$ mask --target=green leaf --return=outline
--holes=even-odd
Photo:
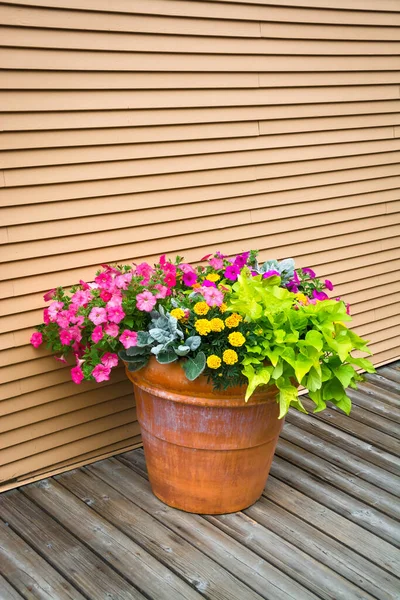
[[[323,340],[322,335],[319,331],[315,330],[309,330],[305,336],[305,340],[311,345],[319,352],[322,350],[323,346]]]
[[[335,403],[337,407],[341,409],[347,415],[351,414],[350,413],[352,404],[351,405],[351,400],[345,393],[342,398],[338,401]]]
[[[151,344],[154,340],[147,332],[143,331],[139,331],[137,337],[137,346],[140,347],[144,347]]]
[[[275,342],[278,344],[282,344],[284,341],[286,333],[285,331],[281,329],[277,329],[274,333],[275,337]]]
[[[311,399],[316,405],[316,407],[313,412],[317,413],[325,409],[326,408],[326,404],[324,400],[322,398],[322,394],[320,389],[319,389],[314,392],[309,392],[309,394],[308,394]]]
[[[376,371],[374,367],[371,362],[367,359],[361,358],[354,358],[356,357],[349,356],[348,360],[353,364],[354,364],[369,373],[375,373]]]
[[[166,348],[168,349],[162,350],[158,353],[156,357],[157,361],[161,364],[168,364],[173,362],[177,360],[178,358],[177,354],[175,352],[172,348]]]
[[[195,351],[201,344],[201,337],[199,336],[191,336],[186,339],[185,344],[187,347],[188,345],[191,351]]]
[[[283,361],[280,360],[276,365],[272,373],[272,378],[276,380],[280,378],[283,372]]]
[[[322,386],[323,388],[323,400],[332,400],[339,401],[344,397],[345,393],[343,386],[339,380],[335,377]]]
[[[279,419],[283,418],[287,413],[292,402],[293,403],[298,404],[298,391],[296,387],[292,386],[287,386],[283,387],[280,387],[279,396],[279,402],[280,408]]]
[[[143,347],[142,347],[133,346],[127,349],[126,350],[126,354],[131,357],[134,356],[142,355],[148,352],[148,349],[146,349]]]
[[[243,369],[242,373],[249,379],[249,383],[246,392],[245,399],[246,403],[259,385],[265,385],[269,382],[271,377],[272,367],[263,367],[255,371],[252,365],[248,365]]]
[[[193,358],[188,357],[186,361],[184,362],[183,366],[187,379],[191,381],[195,380],[204,370],[206,363],[206,358],[204,352],[201,351]]]
[[[190,351],[190,347],[185,345],[179,345],[176,349],[175,347],[175,352],[178,356],[182,357],[187,355]]]
[[[315,392],[321,388],[322,382],[322,378],[317,372],[314,367],[312,367],[307,377],[307,379],[305,385],[309,391],[310,392]]]
[[[294,350],[290,347],[288,347],[281,353],[281,358],[287,362],[294,368],[295,366],[295,359],[296,359]]]
[[[127,363],[127,367],[130,372],[134,372],[139,370],[143,367],[148,363],[149,357],[147,356],[134,361],[130,361]]]
[[[339,380],[342,384],[344,388],[347,388],[352,380],[355,372],[353,367],[348,364],[344,364],[346,365],[342,365],[335,369],[333,369],[333,371],[335,375]]]
[[[296,377],[300,384],[303,378],[309,371],[315,362],[302,354],[298,354],[294,364],[294,368]]]

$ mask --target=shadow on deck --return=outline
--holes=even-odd
[[[95,600],[139,599],[170,600],[210,598],[219,600],[284,599],[302,600],[319,598],[337,600],[400,599],[400,538],[399,515],[400,470],[398,462],[400,409],[400,367],[397,363],[380,369],[378,375],[368,376],[357,392],[350,392],[354,406],[350,419],[333,409],[317,416],[308,416],[292,411],[284,427],[264,495],[256,504],[243,512],[215,517],[192,515],[167,507],[152,495],[147,479],[143,451],[137,450],[0,495],[0,599]]]

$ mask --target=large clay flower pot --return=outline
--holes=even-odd
[[[168,505],[190,512],[204,514],[219,514],[233,512],[244,509],[258,500],[265,486],[282,424],[278,417],[278,405],[275,399],[276,388],[267,388],[261,392],[256,392],[246,404],[244,400],[244,387],[231,388],[222,392],[213,392],[212,386],[203,375],[192,382],[188,381],[180,364],[176,363],[161,366],[153,357],[145,368],[133,373],[127,371],[127,375],[134,385],[138,419],[140,424],[149,478],[154,494]]]

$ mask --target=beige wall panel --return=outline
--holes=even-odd
[[[28,343],[34,326],[41,318],[44,292],[56,285],[71,286],[78,278],[92,279],[99,263],[154,260],[160,248],[171,255],[178,253],[195,262],[211,249],[224,248],[228,254],[254,247],[266,257],[293,256],[299,266],[311,266],[335,283],[335,292],[351,303],[354,327],[370,339],[376,363],[384,363],[400,357],[399,273],[400,269],[400,6],[397,0],[277,0],[218,0],[212,2],[165,0],[9,0],[0,4],[0,112],[0,367],[0,490],[133,447],[140,440],[132,389],[121,367],[107,385],[71,383],[69,367],[57,362],[44,349],[34,350]]]

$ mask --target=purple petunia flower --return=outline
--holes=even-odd
[[[308,274],[311,279],[314,279],[316,276],[315,272],[312,269],[308,268],[303,268],[302,270],[303,274]]]
[[[240,268],[240,269],[244,267],[246,264],[250,254],[250,252],[248,251],[241,254],[237,255],[234,261],[234,265]]]
[[[230,265],[225,269],[224,276],[228,279],[233,280],[231,281],[236,281],[238,276],[240,272],[240,268],[235,265]]]
[[[331,281],[329,280],[325,280],[325,288],[326,288],[331,291],[335,288],[334,287]]]
[[[215,282],[213,282],[207,279],[206,279],[202,282],[202,286],[209,287],[217,287]]]
[[[182,278],[185,285],[189,287],[195,284],[197,280],[197,274],[193,271],[189,271],[185,273],[184,273]]]
[[[327,295],[323,292],[320,292],[316,290],[313,290],[313,297],[317,300],[324,300],[329,299]]]
[[[270,278],[268,277],[276,276],[280,277],[280,273],[278,271],[274,270],[269,270],[263,274],[263,278]]]

